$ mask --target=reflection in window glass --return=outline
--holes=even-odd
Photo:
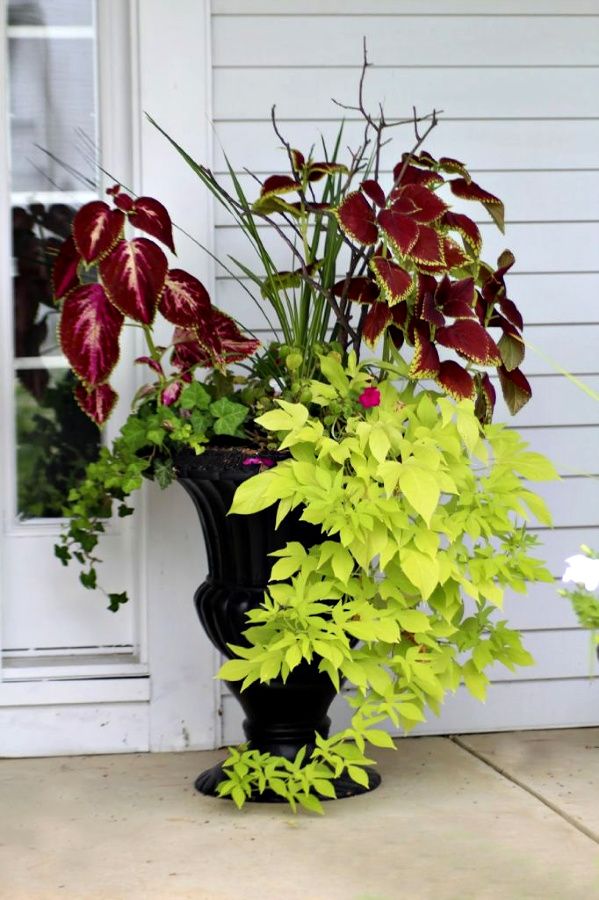
[[[17,428],[18,513],[22,518],[39,517],[60,517],[69,489],[80,481],[86,464],[98,458],[99,450],[99,430],[79,408],[73,396],[74,376],[69,370],[17,369],[16,396]]]
[[[9,0],[8,9],[8,21],[10,26],[35,25],[35,26],[46,25],[79,26],[92,25],[93,19],[93,0]]]
[[[60,517],[70,487],[79,479],[87,462],[96,458],[100,447],[99,431],[81,411],[72,396],[73,376],[62,360],[57,335],[59,310],[54,302],[51,277],[53,261],[70,230],[78,206],[95,195],[97,160],[97,126],[95,44],[92,0],[10,0],[8,7],[9,35],[10,129],[11,166],[13,286],[18,512],[21,517]]]

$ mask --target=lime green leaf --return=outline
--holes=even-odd
[[[396,612],[396,617],[399,624],[402,629],[412,633],[425,632],[431,629],[431,623],[429,617],[423,612],[416,610],[409,609]]]
[[[525,452],[516,457],[513,462],[513,468],[528,480],[535,481],[547,481],[559,479],[559,476],[552,462],[542,454],[534,452]]]
[[[370,742],[373,746],[385,748],[395,749],[395,744],[391,736],[385,731],[381,729],[369,729],[363,732],[363,737]]]
[[[223,680],[235,681],[244,679],[253,666],[252,662],[247,660],[233,659],[225,662],[217,674],[217,677]]]
[[[357,766],[349,765],[347,769],[349,775],[352,780],[358,784],[368,788],[369,782],[368,773],[363,769]]]
[[[314,795],[305,793],[301,793],[297,795],[297,799],[302,806],[309,811],[323,815],[324,813],[321,801]]]
[[[323,374],[334,388],[335,388],[343,398],[349,393],[349,387],[350,383],[340,362],[332,356],[320,356],[320,367]]]
[[[429,526],[431,518],[438,505],[440,496],[440,490],[438,482],[434,475],[430,472],[417,466],[404,465],[399,476],[399,485],[401,490],[410,504],[422,517]]]

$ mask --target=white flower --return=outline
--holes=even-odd
[[[583,585],[587,591],[595,591],[599,586],[599,559],[595,559],[579,554],[566,559],[567,567],[562,579],[563,582],[572,582],[579,585]]]

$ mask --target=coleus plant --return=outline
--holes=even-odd
[[[122,329],[127,321],[141,328],[146,339],[148,353],[135,360],[148,366],[157,376],[155,389],[163,406],[169,406],[177,400],[185,383],[190,383],[195,367],[222,369],[251,355],[259,345],[258,341],[243,334],[232,319],[213,305],[203,283],[180,268],[169,268],[166,254],[156,242],[146,237],[126,238],[125,229],[127,221],[135,228],[154,237],[174,253],[171,218],[162,203],[150,197],[133,198],[116,185],[108,190],[113,206],[99,199],[82,206],[73,219],[72,234],[62,245],[53,269],[54,294],[61,307],[59,336],[62,349],[78,379],[76,398],[82,409],[100,426],[108,419],[118,397],[108,380],[119,359],[119,345]],[[163,358],[168,348],[156,345],[151,334],[157,312],[174,325],[171,360],[173,372],[165,374]],[[140,397],[148,397],[147,389]]]

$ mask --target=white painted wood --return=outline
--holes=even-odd
[[[89,38],[94,36],[94,31],[92,26],[69,26],[63,25],[45,26],[21,25],[19,26],[9,26],[7,30],[9,39],[66,39],[73,40]]]
[[[565,9],[564,0],[485,0],[484,6],[479,0],[451,0],[451,5],[445,0],[375,0],[344,0],[341,8],[339,0],[283,0],[250,0],[212,0],[213,16],[251,15],[257,17],[276,14],[295,18],[307,15],[333,15],[345,18],[350,15],[362,16],[369,19],[391,16],[452,17],[504,17],[516,18],[522,16],[598,16],[596,0],[571,0]]]
[[[35,707],[46,706],[96,704],[104,702],[138,702],[147,701],[150,696],[150,680],[146,677],[109,677],[102,679],[61,680],[53,681],[35,681],[5,682],[0,687],[0,705],[11,707]]]
[[[481,16],[463,17],[415,16],[407,15],[368,19],[344,15],[341,22],[337,15],[315,17],[304,15],[289,22],[285,17],[274,14],[257,20],[250,15],[239,15],[232,17],[214,17],[213,24],[214,60],[220,66],[303,66],[308,61],[311,66],[354,65],[361,60],[363,36],[367,38],[370,58],[380,65],[396,66],[400,59],[403,66],[431,64],[450,67],[462,64],[473,66],[506,65],[546,66],[561,65],[597,65],[599,61],[599,19],[570,17],[521,17],[515,22],[509,17]],[[336,13],[345,12],[341,3]]]
[[[195,512],[189,499],[177,485],[163,494],[152,485],[146,493],[146,589],[148,609],[148,659],[152,680],[149,745],[156,751],[210,747],[218,743],[218,697],[213,677],[217,665],[216,653],[203,633],[192,605],[193,593],[206,574],[203,541]],[[145,0],[137,6],[138,50],[139,116],[146,110],[196,158],[209,162],[211,154],[210,116],[211,110],[209,3],[183,0],[169,6],[158,0]],[[139,192],[157,197],[168,207],[174,222],[209,247],[212,241],[212,204],[195,177],[162,136],[142,118]],[[213,269],[209,259],[191,240],[174,231],[178,255],[176,264],[195,273],[212,293]],[[165,333],[169,342],[172,326]]]
[[[410,735],[433,735],[554,728],[596,726],[599,722],[599,678],[580,678],[495,683],[490,687],[486,703],[481,703],[470,696],[464,688],[460,688],[455,695],[448,695],[439,717],[430,714],[427,721],[417,726]],[[233,696],[223,696],[223,716],[224,720],[223,745],[236,744],[243,740],[241,709]],[[348,727],[351,717],[351,711],[341,695],[334,700],[331,708],[332,732]],[[399,732],[388,729],[396,736],[401,736]]]
[[[443,116],[451,119],[528,118],[587,118],[599,115],[599,67],[585,70],[585,92],[580,91],[580,68],[552,68],[474,67],[452,69],[449,77],[446,68],[437,65],[430,68],[379,68],[373,51],[373,67],[368,71],[364,94],[367,107],[375,110],[382,101],[388,119],[412,118],[414,105],[422,113],[434,108],[443,110]],[[292,67],[284,64],[279,67],[245,68],[236,63],[214,70],[214,104],[220,121],[268,119],[265,98],[280,111],[287,110],[291,119],[324,120],[337,119],[339,111],[331,102],[331,98],[355,107],[356,87],[360,74],[360,54],[356,51],[352,67]],[[355,118],[355,113],[348,113],[348,118]],[[425,56],[422,63],[432,61]]]
[[[548,375],[544,376],[533,376],[530,380],[533,392],[533,399],[514,418],[510,415],[502,399],[498,394],[495,416],[497,421],[505,421],[524,431],[528,426],[581,426],[599,424],[599,403],[585,394],[574,384],[561,375]],[[599,392],[599,375],[593,375],[584,377],[584,382],[595,392]]]
[[[11,757],[29,757],[141,752],[148,751],[149,709],[147,700],[116,702],[106,697],[98,703],[89,703],[72,704],[59,702],[54,705],[14,707],[10,706],[0,708],[0,756]],[[121,690],[115,684],[115,691]]]
[[[451,155],[466,162],[473,171],[480,170],[599,169],[596,150],[599,140],[599,123],[595,120],[522,120],[517,122],[493,121],[446,121],[442,118],[427,140],[427,149],[434,155]],[[227,172],[220,146],[224,147],[235,169],[247,167],[256,173],[268,175],[281,168],[283,157],[269,123],[262,121],[252,124],[251,132],[246,122],[225,122],[215,126],[217,137],[214,165],[216,172]],[[287,105],[277,110],[284,135],[295,147],[307,149],[323,135],[331,146],[338,129],[338,122],[287,121],[294,111],[293,98],[289,98]],[[383,156],[385,165],[392,167],[401,155],[401,151],[414,144],[410,134],[406,132],[405,139],[392,146]],[[350,146],[356,146],[361,132],[360,124],[350,120],[344,130],[344,140]],[[264,118],[270,109],[269,97],[264,97]]]

